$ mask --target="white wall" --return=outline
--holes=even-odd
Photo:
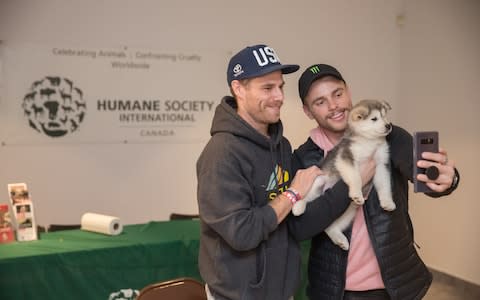
[[[243,1],[241,6],[229,7],[233,4],[222,1],[193,1],[189,3],[174,1],[84,1],[73,3],[51,0],[47,1],[19,1],[1,2],[0,39],[45,43],[87,44],[92,47],[125,45],[144,48],[192,49],[237,51],[247,45],[264,42],[274,47],[284,62],[298,63],[305,67],[317,61],[331,62],[344,71],[358,97],[381,97],[395,101],[397,76],[398,60],[398,29],[395,24],[396,4],[377,0],[355,3],[344,1],[321,5],[316,1],[307,1],[305,7],[297,7],[294,13],[290,1]],[[38,145],[0,147],[1,165],[0,183],[24,181],[28,183],[35,203],[37,219],[40,223],[77,222],[85,210],[105,210],[121,217],[126,223],[143,222],[152,219],[166,219],[171,211],[192,212],[197,211],[196,194],[195,162],[204,144],[170,145],[163,144],[133,145],[96,144],[71,146]],[[286,133],[294,145],[300,144],[313,124],[304,117],[297,94],[296,82],[300,73],[285,77],[287,98],[283,118],[287,128]],[[218,100],[229,91],[225,84],[225,90],[218,92]],[[375,82],[379,80],[385,82],[380,88]],[[179,90],[183,89],[187,83],[179,83]],[[335,12],[342,12],[341,21]],[[60,212],[49,212],[55,208]],[[356,59],[359,54],[363,59]]]
[[[477,214],[480,209],[480,202],[475,188],[480,163],[478,152],[480,144],[480,119],[477,115],[480,111],[480,97],[477,90],[480,84],[480,1],[424,0],[407,2],[404,27],[401,34],[401,49],[399,109],[401,123],[409,130],[438,130],[440,134],[440,143],[448,152],[450,158],[454,160],[461,173],[461,183],[456,193],[444,198],[432,199],[422,195],[411,195],[411,211],[416,230],[416,239],[421,248],[421,253],[428,265],[438,270],[449,273],[478,284],[480,283],[480,258],[477,253],[480,243],[480,219]]]
[[[205,1],[79,1],[74,3],[57,0],[42,1],[0,1],[0,39],[47,43],[85,43],[93,47],[127,45],[145,48],[191,49],[236,51],[249,44],[266,43],[275,48],[283,62],[300,64],[302,69],[318,61],[336,65],[347,79],[355,98],[380,98],[388,100],[393,106],[392,119],[410,130],[431,126],[441,130],[442,143],[458,162],[463,174],[461,190],[449,199],[412,201],[429,207],[413,206],[418,243],[422,245],[421,254],[429,265],[480,284],[479,263],[473,250],[479,247],[478,221],[467,221],[468,207],[479,207],[474,201],[473,192],[466,187],[478,162],[470,149],[480,143],[473,130],[479,128],[478,123],[464,117],[473,115],[472,103],[478,109],[474,87],[479,86],[468,76],[455,72],[451,85],[441,73],[442,54],[455,59],[459,64],[449,63],[450,68],[462,65],[473,75],[478,68],[478,30],[468,27],[478,6],[474,0],[412,1],[350,0],[330,1],[307,0],[296,3],[287,0],[234,2],[217,0]],[[197,212],[195,162],[204,144],[158,144],[105,144],[65,146],[0,146],[0,191],[3,184],[7,202],[6,183],[27,181],[33,198],[39,223],[78,223],[82,213],[89,210],[117,215],[127,224],[166,219],[171,211],[193,213]],[[282,117],[286,127],[286,135],[295,147],[303,142],[313,123],[304,117],[297,94],[298,73],[286,76],[286,100]],[[412,102],[446,99],[437,109],[446,121],[436,118],[416,124],[410,109]],[[427,84],[436,89],[434,94],[425,93],[425,85],[416,83],[416,79],[426,79],[419,73],[411,75],[408,65],[422,64],[425,70],[436,70],[428,74]],[[452,57],[447,50],[429,46],[429,40],[461,50],[463,54]],[[443,232],[455,231],[452,236],[436,235],[427,221],[433,222]],[[459,131],[446,125],[447,121],[459,128],[471,128],[460,141]],[[438,212],[425,218],[427,211],[442,210],[456,212],[448,218]],[[405,13],[405,24],[399,27],[397,15]],[[224,91],[219,91],[218,99],[228,92],[226,86]],[[445,245],[446,238],[452,238],[452,245]],[[451,246],[459,246],[461,250],[453,251]],[[427,106],[420,106],[419,115]]]

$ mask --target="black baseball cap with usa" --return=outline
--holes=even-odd
[[[260,45],[249,46],[243,49],[233,56],[230,60],[227,71],[227,82],[230,87],[232,80],[239,80],[261,76],[279,70],[281,70],[283,74],[293,73],[299,69],[299,65],[291,64],[282,64],[273,48],[263,44],[258,44]]]
[[[299,95],[303,103],[313,82],[323,77],[328,76],[332,76],[344,82],[345,82],[341,74],[337,69],[332,66],[325,64],[316,64],[309,67],[304,71],[299,79],[298,84]]]

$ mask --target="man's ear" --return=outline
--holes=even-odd
[[[237,80],[233,80],[231,83],[231,88],[234,94],[234,96],[239,95],[241,87],[241,85],[239,81]]]
[[[347,93],[349,99],[352,99],[351,94],[350,88],[345,84],[346,93]]]
[[[231,88],[237,101],[240,99],[244,99],[245,97],[245,85],[244,85],[238,80],[233,80],[231,83]]]
[[[314,118],[307,105],[305,104],[303,104],[303,110],[307,117],[312,120],[313,118],[314,120]]]

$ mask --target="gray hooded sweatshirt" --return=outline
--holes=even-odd
[[[276,215],[273,209],[268,203],[289,186],[293,176],[291,172],[291,146],[288,140],[282,136],[283,131],[281,121],[269,127],[270,138],[259,133],[237,114],[235,99],[228,96],[223,98],[216,109],[211,128],[211,138],[198,159],[197,166],[198,189],[197,193],[201,223],[201,232],[199,256],[199,267],[202,278],[208,285],[211,293],[217,299],[279,300],[286,299],[293,295],[300,282],[300,245],[288,233],[286,222],[281,222],[278,226]]]

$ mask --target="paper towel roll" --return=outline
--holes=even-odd
[[[117,235],[121,233],[124,228],[120,222],[119,218],[111,216],[93,213],[85,213],[81,219],[81,229],[84,230],[89,231],[111,235]]]

